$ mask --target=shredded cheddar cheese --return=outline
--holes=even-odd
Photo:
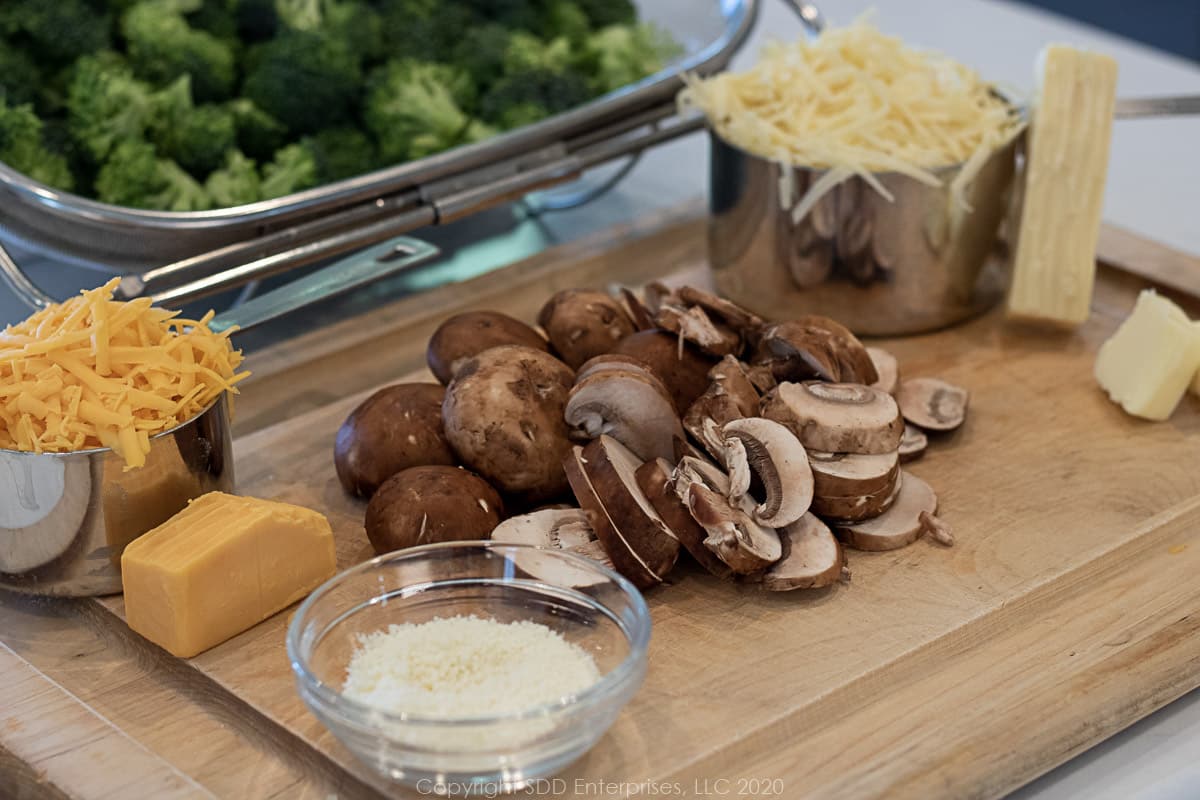
[[[0,448],[30,452],[65,452],[107,447],[116,451],[130,469],[144,466],[152,436],[166,432],[194,417],[227,391],[237,394],[236,384],[250,373],[237,371],[243,355],[228,342],[232,329],[216,335],[208,327],[212,312],[199,320],[180,319],[175,312],[152,307],[149,298],[123,302],[112,300],[118,278],[103,286],[37,312],[23,322],[0,331]]]
[[[863,18],[847,27],[826,29],[814,43],[768,44],[758,64],[743,73],[723,73],[703,80],[690,75],[678,101],[682,109],[697,108],[704,113],[719,136],[739,148],[784,165],[826,170],[793,209],[793,219],[798,223],[825,193],[856,174],[889,200],[894,199],[873,173],[898,172],[935,187],[942,184],[938,169],[961,165],[950,189],[965,208],[965,188],[993,151],[1011,141],[1025,125],[1016,113],[975,71],[945,56],[908,47],[898,38],[885,35]],[[780,186],[781,195],[788,197],[792,186]]]

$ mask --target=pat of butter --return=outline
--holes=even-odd
[[[1200,367],[1200,330],[1176,304],[1149,289],[1141,293],[1131,314],[1100,348],[1095,365],[1095,378],[1114,401],[1132,415],[1152,420],[1165,420],[1171,415]]]
[[[307,595],[336,571],[335,545],[330,525],[322,514],[298,506],[213,492],[196,499],[174,517],[129,544],[121,560],[127,622],[132,629],[177,656],[190,658],[257,624]]]

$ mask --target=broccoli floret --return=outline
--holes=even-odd
[[[496,22],[510,28],[531,31],[538,31],[542,18],[542,3],[538,0],[466,0],[461,4],[484,20]]]
[[[119,142],[141,139],[149,123],[152,112],[152,92],[149,86],[133,77],[129,70],[112,59],[98,56],[86,56],[76,64],[68,92],[67,106],[69,127],[74,137],[96,162],[102,161]]]
[[[474,89],[466,74],[447,65],[407,60],[391,62],[373,75],[364,110],[367,124],[376,135],[384,163],[391,163],[418,158],[451,148],[462,142],[472,119],[464,110],[465,101]]]
[[[511,36],[503,60],[503,71],[508,74],[539,70],[554,72],[562,72],[570,70],[572,65],[572,49],[568,39],[562,38],[546,41],[523,31],[518,31]]]
[[[538,35],[546,39],[565,38],[572,42],[581,42],[591,30],[591,24],[587,16],[573,0],[546,0],[537,31]]]
[[[583,60],[592,79],[592,87],[598,93],[605,93],[633,83],[658,71],[679,52],[679,46],[664,32],[651,25],[642,24],[633,26],[617,25],[606,27],[588,37],[584,51]]]
[[[34,102],[38,95],[38,88],[43,80],[36,64],[25,52],[10,45],[0,38],[0,99],[6,99],[10,103],[16,105]]]
[[[534,70],[508,74],[490,89],[480,102],[480,115],[485,121],[505,130],[532,122],[553,114],[568,110],[587,102],[593,95],[586,80],[580,75],[570,72],[556,72],[545,70]]]
[[[343,44],[317,33],[302,31],[289,31],[254,49],[250,56],[252,66],[243,87],[244,95],[295,133],[310,133],[349,118],[358,95],[361,78],[357,57],[350,53]]]
[[[633,0],[573,0],[574,4],[587,18],[592,28],[601,28],[613,25],[630,25],[635,23],[637,19],[637,10]]]
[[[276,9],[280,22],[290,29],[320,33],[329,38],[341,41],[350,53],[357,55],[360,61],[374,60],[382,56],[384,49],[382,19],[375,9],[361,0],[276,0]]]
[[[196,10],[185,15],[186,20],[192,28],[205,32],[231,45],[235,51],[240,47],[237,11],[238,4],[232,0],[204,0]]]
[[[374,144],[368,136],[357,128],[342,127],[323,130],[311,137],[307,138],[304,142],[313,155],[316,164],[319,181],[325,183],[361,175],[371,171],[378,165],[378,157]]]
[[[512,32],[502,26],[492,23],[465,32],[454,52],[452,61],[467,73],[480,95],[495,82],[500,78],[503,72]]]
[[[172,159],[195,175],[203,176],[218,168],[224,160],[226,151],[236,146],[236,128],[233,112],[226,107],[209,104],[197,106],[193,104],[190,76],[185,75],[154,96],[152,103],[154,110],[150,126],[150,139],[160,153]]]
[[[261,195],[261,181],[255,162],[236,150],[230,150],[222,167],[209,175],[204,186],[205,190],[216,208],[227,208],[257,201]]]
[[[382,36],[389,52],[398,53],[414,60],[452,62],[465,34],[484,24],[487,20],[482,19],[466,6],[458,3],[440,3],[436,0],[383,0],[380,6]]]
[[[238,145],[241,151],[254,159],[262,161],[270,160],[276,151],[284,145],[287,134],[286,128],[276,119],[260,109],[248,98],[239,98],[229,102],[227,106],[234,118]]]
[[[126,140],[117,146],[97,175],[95,186],[99,200],[119,205],[171,211],[192,211],[205,210],[212,207],[212,201],[205,189],[193,177],[171,160],[160,158],[152,145],[142,140]]]
[[[283,148],[275,154],[274,160],[263,168],[260,190],[261,199],[271,199],[315,186],[318,181],[318,172],[316,162],[310,149],[301,144],[293,144]]]
[[[157,85],[165,85],[184,75],[192,75],[194,95],[203,102],[228,98],[233,87],[236,72],[234,52],[227,43],[206,32],[190,27],[183,13],[196,10],[203,0],[143,0],[132,7],[121,16],[121,28],[131,63],[137,75]]]
[[[0,100],[0,162],[42,183],[68,191],[74,188],[74,180],[66,159],[61,155],[52,152],[44,145],[42,124],[29,104],[11,106]]]
[[[244,43],[249,44],[266,41],[275,35],[279,27],[279,22],[274,0],[225,0],[231,7],[239,40]]]
[[[0,6],[0,33],[12,43],[27,42],[29,53],[35,53],[40,63],[47,61],[66,63],[76,58],[109,47],[111,39],[112,22],[109,17],[83,0],[5,0]]]

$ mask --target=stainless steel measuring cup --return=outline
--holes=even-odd
[[[194,418],[153,438],[145,467],[125,471],[125,462],[110,449],[38,454],[0,449],[0,587],[31,594],[71,596],[103,595],[121,591],[120,556],[126,544],[170,518],[195,498],[210,491],[233,491],[235,485],[228,397],[223,396]],[[438,255],[438,248],[420,240],[402,237],[342,260],[214,318],[210,326],[219,332],[234,326],[248,329],[295,310],[425,262]],[[17,270],[20,296],[36,307],[54,302]],[[0,277],[13,281],[3,262],[9,259],[0,247]]]

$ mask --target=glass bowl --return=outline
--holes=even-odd
[[[287,632],[287,648],[299,695],[315,716],[355,755],[385,777],[427,792],[480,785],[494,791],[514,791],[560,770],[589,750],[608,728],[644,680],[651,623],[644,599],[630,582],[596,562],[562,551],[482,541],[431,544],[383,555],[340,573],[319,588],[300,606]],[[593,656],[601,678],[586,690],[519,713],[446,720],[380,710],[341,694],[347,667],[361,636],[401,623],[424,623],[436,618],[471,615],[507,623],[526,619],[547,626]]]

